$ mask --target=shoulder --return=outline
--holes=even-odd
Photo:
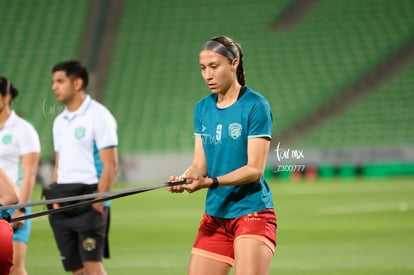
[[[111,128],[115,127],[116,128],[117,127],[117,123],[115,118],[108,108],[101,103],[95,100],[91,100],[91,102],[87,112],[89,112],[89,115],[94,119],[92,120],[96,122],[95,126],[100,127],[111,125]]]
[[[196,104],[196,108],[203,108],[207,107],[210,108],[211,106],[215,106],[216,99],[216,95],[212,94],[210,94],[200,99]]]
[[[19,143],[22,148],[26,148],[20,153],[35,152],[40,152],[40,144],[39,135],[34,126],[28,121],[18,116],[16,116],[15,121],[15,132],[17,135],[17,139]]]
[[[19,130],[23,131],[27,132],[25,131],[37,132],[33,125],[28,121],[19,116],[16,116],[15,121],[15,122]]]
[[[247,88],[245,94],[246,98],[250,100],[251,101],[255,102],[259,102],[268,103],[268,101],[263,95],[256,91],[248,87],[245,88]]]
[[[86,116],[99,123],[101,122],[108,123],[113,123],[117,124],[115,118],[108,108],[101,103],[93,99],[91,99],[91,101],[85,113]]]
[[[250,88],[247,88],[246,92],[245,92],[240,101],[245,107],[245,108],[252,109],[258,109],[256,108],[268,110],[270,111],[270,106],[268,100],[262,95],[254,90]]]
[[[113,117],[112,113],[110,111],[106,106],[99,102],[93,99],[92,99],[90,104],[89,109],[92,113],[99,116],[103,115],[105,116],[109,116]]]

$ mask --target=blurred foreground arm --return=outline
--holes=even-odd
[[[8,205],[18,203],[19,199],[19,192],[16,186],[15,185],[4,172],[1,168],[0,171],[0,204],[4,205]]]

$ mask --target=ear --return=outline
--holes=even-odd
[[[232,71],[235,71],[233,72],[237,71],[237,69],[239,64],[239,60],[240,59],[236,58],[232,60],[231,63]]]
[[[83,90],[83,80],[80,78],[76,78],[75,80],[74,78],[73,84],[77,92],[78,91]]]

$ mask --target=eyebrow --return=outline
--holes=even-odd
[[[206,64],[200,63],[200,66],[210,66],[214,64],[221,64],[221,62],[219,61],[212,61]]]

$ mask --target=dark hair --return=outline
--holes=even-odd
[[[70,61],[65,61],[57,64],[53,67],[52,72],[54,73],[58,71],[64,71],[68,77],[72,77],[81,78],[83,81],[83,87],[85,90],[88,85],[89,79],[88,70],[78,61],[72,60],[68,60]]]
[[[245,86],[245,74],[243,64],[243,54],[242,49],[239,43],[232,39],[226,36],[217,36],[212,38],[208,41],[202,46],[201,50],[210,50],[218,53],[226,57],[232,62],[235,58],[239,58],[239,64],[237,68],[237,79],[240,85]]]
[[[13,100],[18,94],[18,90],[12,85],[11,81],[4,77],[0,76],[0,94],[3,96],[7,95],[5,94],[10,94],[12,99]]]

